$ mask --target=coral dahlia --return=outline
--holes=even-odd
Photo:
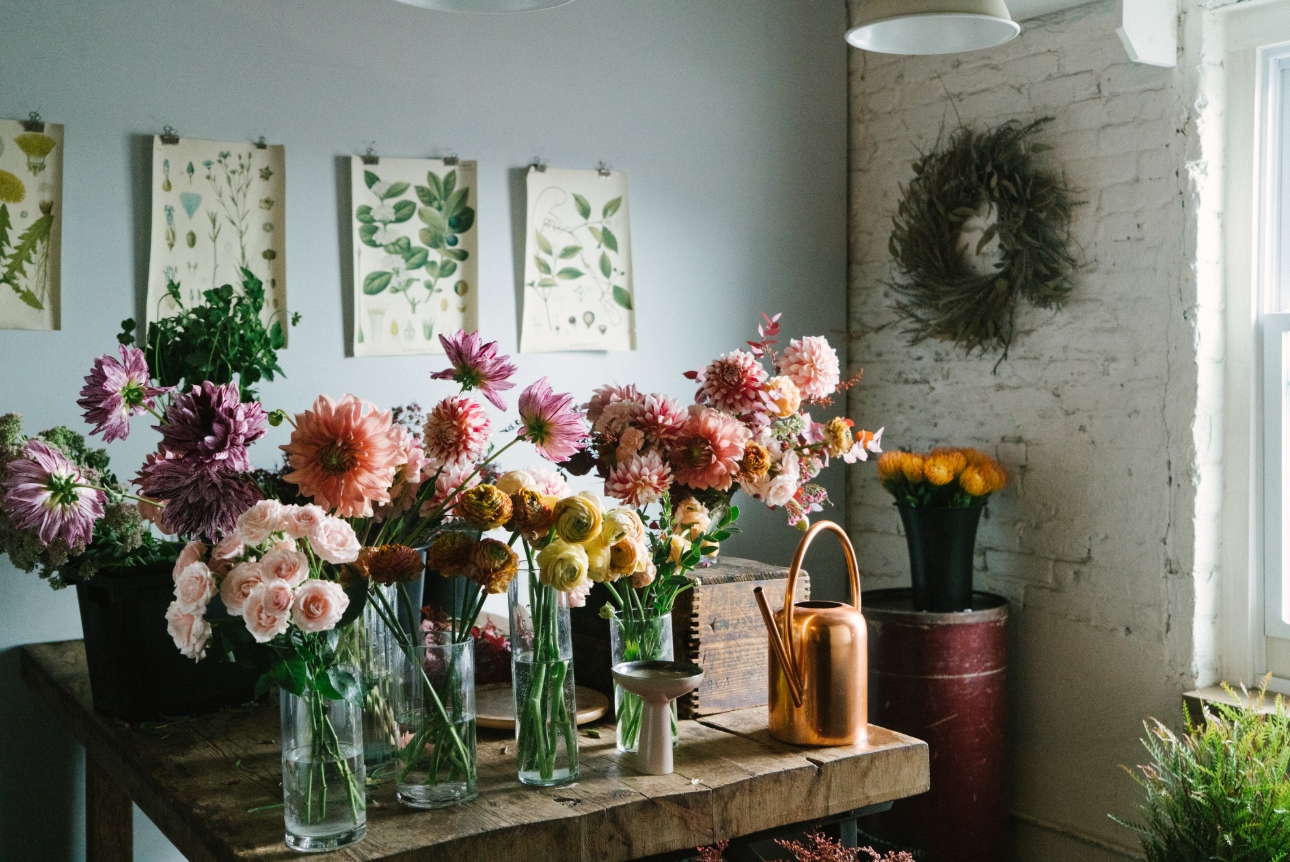
[[[91,434],[101,434],[105,442],[128,438],[130,429],[130,420],[135,415],[155,409],[155,397],[173,389],[150,386],[150,374],[143,350],[119,344],[120,361],[105,353],[96,359],[82,389],[77,403],[84,411],[83,415],[86,421],[94,425]]]
[[[91,542],[94,522],[103,516],[106,494],[101,490],[87,486],[80,469],[61,452],[36,439],[30,439],[25,444],[22,457],[9,462],[5,469],[3,510],[20,530],[36,530],[40,542],[47,546],[59,537],[71,548]]]
[[[670,457],[676,480],[695,489],[728,489],[739,471],[745,445],[751,437],[750,431],[734,417],[709,407],[693,405],[681,438],[671,452]]]
[[[283,478],[299,486],[302,495],[312,498],[322,507],[347,517],[370,517],[373,513],[372,503],[390,503],[389,491],[397,470],[405,461],[405,456],[391,430],[391,414],[349,394],[337,402],[325,395],[319,395],[311,409],[296,415],[296,425],[289,444],[279,447],[288,454],[293,471]]]
[[[518,370],[508,356],[497,352],[497,342],[482,343],[478,332],[459,330],[454,336],[439,335],[439,339],[453,368],[431,374],[432,379],[451,379],[461,384],[464,390],[479,389],[482,395],[500,410],[505,410],[507,405],[499,393],[512,388],[516,385],[508,380]]]
[[[767,377],[766,371],[751,353],[739,350],[724,354],[698,373],[696,380],[701,385],[696,395],[696,402],[709,404],[718,409],[735,415],[765,410],[767,403],[766,393],[761,388]]]
[[[529,441],[545,459],[555,462],[562,461],[576,453],[585,435],[585,429],[581,415],[573,408],[573,395],[553,393],[545,376],[525,389],[520,395],[518,407],[522,426],[520,436]]]
[[[840,368],[837,353],[823,336],[809,336],[801,339],[793,339],[783,353],[779,363],[779,371],[790,378],[800,391],[803,398],[810,400],[826,398],[836,390],[840,380]]]
[[[651,451],[643,456],[638,454],[618,464],[605,481],[604,488],[606,495],[613,497],[634,508],[643,508],[661,499],[667,492],[672,480],[672,471],[656,452]]]
[[[429,462],[435,465],[475,463],[484,457],[488,451],[490,421],[482,406],[466,395],[453,395],[442,400],[430,412],[423,430],[422,447]]]

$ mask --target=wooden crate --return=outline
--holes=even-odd
[[[753,596],[753,587],[762,586],[773,610],[782,606],[787,569],[745,559],[722,557],[715,565],[694,571],[696,586],[679,594],[673,613],[674,652],[677,660],[689,660],[702,666],[706,676],[698,689],[678,701],[681,717],[689,718],[766,704],[767,700],[768,644],[765,626]],[[572,622],[575,672],[578,684],[594,688],[612,697],[612,685],[608,622],[598,617],[598,611],[609,598],[603,587],[597,586],[583,609],[575,609]],[[803,569],[796,590],[796,601],[809,599],[809,575]]]

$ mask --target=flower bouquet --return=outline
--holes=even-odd
[[[990,496],[1006,486],[1007,474],[990,455],[973,448],[936,448],[926,455],[909,452],[887,452],[879,459],[878,472],[883,488],[893,496],[904,526],[910,556],[913,601],[915,610],[941,612],[971,609],[973,565],[976,532],[982,512]]]

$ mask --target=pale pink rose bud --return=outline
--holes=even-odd
[[[325,511],[317,505],[310,504],[303,506],[290,505],[283,507],[282,518],[282,528],[290,538],[295,539],[304,538],[311,534],[323,521],[327,517]]]
[[[314,579],[308,581],[296,591],[292,615],[292,620],[301,631],[308,633],[330,630],[338,623],[349,604],[349,598],[338,584],[324,580]]]
[[[215,580],[207,566],[200,561],[191,563],[181,571],[175,581],[174,593],[176,597],[176,603],[184,613],[199,615],[204,615],[207,605],[216,592]]]
[[[173,602],[166,611],[167,628],[181,654],[197,661],[205,657],[207,644],[211,635],[211,628],[201,615],[183,612],[177,602]]]
[[[219,593],[230,615],[239,616],[243,615],[245,602],[254,588],[266,578],[260,562],[242,562],[233,567],[220,583]]]
[[[307,556],[288,544],[286,548],[279,546],[266,553],[260,564],[266,579],[277,578],[287,582],[291,588],[297,587],[309,576],[309,564]]]
[[[356,559],[361,548],[353,529],[347,522],[327,515],[309,535],[309,542],[315,553],[324,560],[333,564],[340,564],[352,562]]]
[[[522,489],[536,490],[537,484],[532,475],[522,470],[515,470],[503,474],[493,485],[509,496],[516,494]]]
[[[281,530],[283,518],[282,506],[278,501],[266,499],[257,502],[237,518],[235,534],[244,545],[260,545],[267,541],[273,533]]]
[[[235,534],[229,534],[216,544],[210,555],[210,569],[220,576],[230,570],[234,560],[243,554],[245,549],[243,544]]]
[[[559,593],[559,595],[567,597],[567,603],[569,608],[580,608],[585,606],[587,598],[593,586],[592,581],[585,580],[567,592]]]
[[[289,629],[290,619],[291,589],[286,583],[275,579],[273,582],[256,584],[245,600],[243,619],[247,630],[258,643],[266,643]]]
[[[782,475],[773,480],[766,492],[765,502],[772,507],[784,506],[792,499],[798,488],[798,484],[794,476]]]
[[[192,540],[184,547],[177,560],[172,573],[173,579],[177,581],[180,573],[191,564],[202,560],[207,550],[207,546],[199,540]]]

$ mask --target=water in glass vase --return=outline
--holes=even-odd
[[[451,722],[450,727],[422,709],[410,714],[399,714],[397,728],[400,745],[397,767],[397,800],[403,804],[416,808],[438,808],[457,804],[473,798],[478,794],[473,760],[476,746],[476,725],[474,711]],[[456,745],[458,739],[467,753],[464,760]]]
[[[513,663],[517,715],[516,732],[519,781],[525,785],[546,786],[561,784],[575,779],[578,774],[577,754],[575,686],[571,660],[534,661],[532,652],[515,655]]]
[[[366,814],[363,793],[365,771],[361,746],[342,744],[336,751],[339,755],[317,759],[318,750],[312,744],[283,750],[284,815],[287,845],[295,850],[316,852],[335,849],[362,839],[366,830]]]

